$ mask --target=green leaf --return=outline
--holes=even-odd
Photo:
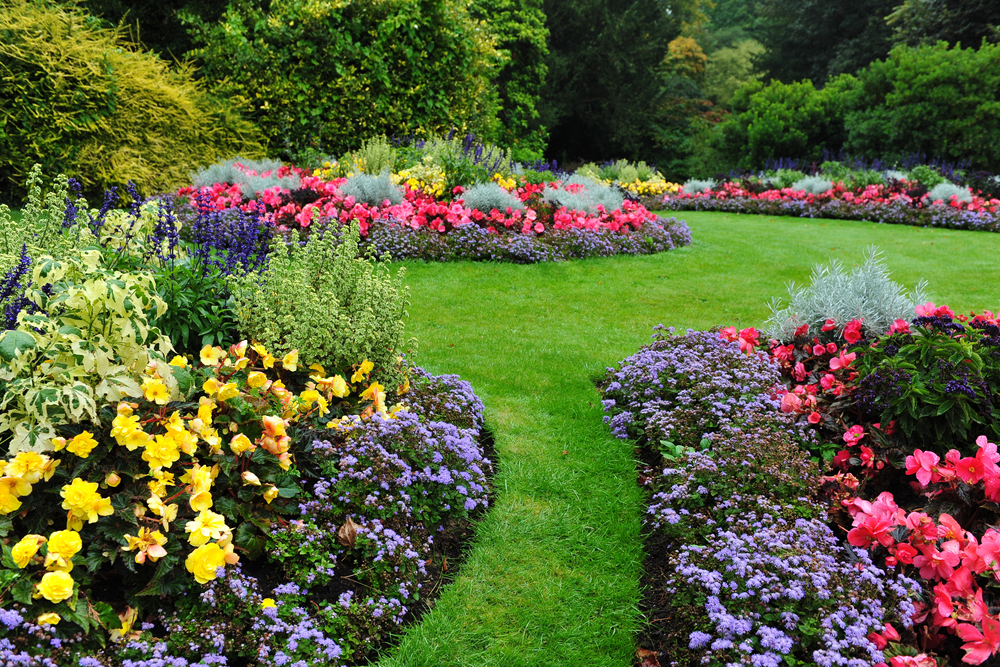
[[[0,338],[0,357],[7,361],[13,361],[19,353],[29,349],[33,349],[36,345],[35,340],[31,335],[25,332],[16,330],[8,330]]]
[[[22,576],[13,586],[11,590],[11,594],[15,601],[19,602],[24,605],[28,606],[32,604],[32,597],[34,585],[31,579],[26,576]]]
[[[12,546],[3,543],[2,548],[2,557],[0,557],[0,562],[5,568],[13,570],[19,569],[12,557]]]
[[[0,516],[0,537],[6,537],[12,529],[12,523],[11,519],[7,516]]]

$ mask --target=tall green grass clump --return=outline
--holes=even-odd
[[[356,223],[342,231],[340,238],[331,230],[311,234],[306,243],[293,242],[287,247],[281,237],[274,242],[267,269],[262,273],[230,278],[240,332],[248,339],[261,342],[276,355],[284,355],[297,348],[302,365],[318,363],[328,371],[342,370],[367,360],[373,362],[375,376],[385,387],[394,389],[406,380],[399,358],[405,351],[404,328],[408,290],[402,283],[403,269],[393,276],[387,264],[359,255],[359,229]]]
[[[1,0],[0,11],[0,195],[19,200],[32,165],[40,163],[45,173],[64,173],[79,180],[88,193],[133,179],[145,194],[165,191],[186,182],[192,167],[240,153],[253,157],[261,152],[258,129],[239,115],[238,106],[213,100],[195,82],[190,67],[174,66],[129,44],[119,30],[95,28],[96,21],[71,5],[14,0]]]

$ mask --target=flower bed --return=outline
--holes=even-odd
[[[892,185],[872,185],[850,189],[840,183],[820,194],[790,188],[756,191],[731,181],[698,193],[680,192],[663,197],[663,208],[673,211],[693,210],[819,218],[830,218],[906,225],[1000,232],[1000,200],[973,196],[967,203],[956,199],[931,201],[914,190],[915,183],[903,182]]]
[[[619,198],[620,206],[609,211],[600,203],[587,211],[558,206],[549,201],[554,193],[578,194],[583,186],[556,181],[534,184],[518,176],[506,179],[497,173],[493,181],[509,196],[514,206],[486,211],[466,206],[463,197],[468,187],[455,187],[450,198],[443,198],[440,183],[419,180],[404,171],[393,175],[401,194],[398,203],[359,200],[340,191],[349,180],[317,169],[315,175],[298,168],[282,167],[273,174],[279,180],[285,180],[296,189],[275,185],[260,191],[257,198],[248,199],[239,185],[218,183],[211,186],[182,188],[177,195],[190,206],[189,212],[180,214],[183,220],[232,207],[256,216],[279,232],[304,231],[335,225],[343,226],[357,220],[364,244],[395,259],[512,261],[522,263],[627,254],[651,254],[690,244],[690,230],[684,222],[657,216],[635,201]]]
[[[654,342],[610,371],[603,383],[607,420],[619,436],[639,439],[646,457],[639,479],[652,492],[648,513],[647,604],[665,626],[652,627],[644,636],[645,647],[673,664],[783,664],[928,666],[987,663],[1000,651],[1000,623],[995,604],[998,532],[994,528],[1000,485],[996,408],[1000,405],[1000,327],[991,312],[960,319],[946,306],[919,305],[912,320],[897,319],[884,333],[868,330],[861,320],[804,322],[784,341],[770,341],[767,353],[759,351],[756,330],[656,334]]]

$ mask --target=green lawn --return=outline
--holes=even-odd
[[[406,264],[412,291],[408,331],[421,341],[416,361],[435,373],[456,373],[469,380],[486,405],[487,425],[495,432],[498,464],[496,504],[477,526],[475,542],[454,584],[446,588],[434,611],[404,635],[401,644],[382,660],[383,667],[447,665],[627,666],[633,651],[633,633],[640,622],[636,607],[642,553],[639,538],[641,495],[635,484],[631,445],[611,437],[603,424],[599,396],[591,380],[649,339],[653,325],[702,328],[714,325],[760,325],[767,316],[766,301],[785,294],[787,280],[805,281],[813,265],[837,256],[850,266],[871,243],[883,248],[895,279],[909,286],[926,277],[936,303],[947,303],[959,311],[1000,306],[1000,235],[838,221],[685,212],[696,239],[691,247],[658,255],[523,266],[484,263]]]

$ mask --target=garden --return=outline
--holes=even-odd
[[[476,0],[135,2],[0,0],[0,445],[0,664],[33,667],[252,667],[480,665],[935,667],[1000,664],[1000,279],[1000,170],[994,132],[1000,14],[985,6],[974,21],[952,0],[933,18],[910,1],[888,8],[867,0],[863,44],[840,34],[842,3],[766,3],[631,0],[613,11],[597,0]],[[795,45],[803,36],[825,43],[823,63]]]

